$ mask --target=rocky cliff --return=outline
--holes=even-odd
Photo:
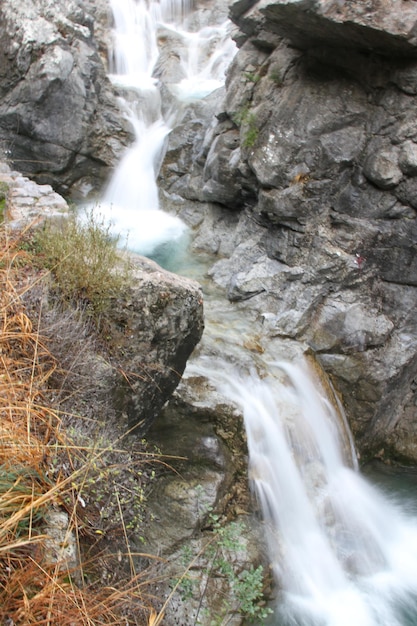
[[[172,200],[178,195],[190,201],[182,211],[198,228],[194,248],[217,253],[219,258],[210,271],[214,280],[226,290],[229,300],[242,303],[258,314],[260,342],[279,336],[304,342],[317,354],[343,399],[360,451],[417,461],[417,318],[417,219],[417,3],[413,0],[338,1],[312,0],[262,0],[256,4],[239,0],[232,5],[231,16],[240,29],[235,38],[240,47],[229,72],[224,103],[204,137],[188,147],[185,131],[170,137],[176,154],[182,142],[190,160],[175,177],[169,169],[162,170],[162,181]]]
[[[42,0],[3,0],[0,7],[0,149],[18,170],[42,183],[51,184],[64,195],[84,195],[93,188],[99,188],[108,176],[109,168],[117,162],[122,150],[132,139],[132,131],[119,109],[116,97],[106,75],[103,61],[104,47],[100,25],[108,19],[108,4]],[[94,11],[97,18],[97,40],[94,35],[94,20],[90,11]]]

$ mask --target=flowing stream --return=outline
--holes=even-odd
[[[161,2],[141,0],[110,0],[114,18],[113,47],[109,62],[110,68],[110,78],[119,91],[121,105],[134,130],[135,142],[127,150],[111,179],[100,204],[100,210],[104,218],[113,224],[114,230],[133,251],[147,255],[164,243],[178,240],[186,234],[186,226],[179,218],[159,210],[158,190],[156,180],[164,155],[167,137],[176,121],[184,102],[193,102],[206,96],[224,84],[226,69],[235,51],[235,46],[230,37],[230,24],[226,21],[191,31],[186,30],[187,19],[193,16],[191,0],[161,0]],[[154,76],[159,54],[158,37],[175,47],[175,53],[179,58],[177,71],[179,80],[169,84],[169,93],[165,90],[165,97],[171,100],[170,106],[162,107],[160,86]]]
[[[251,479],[264,516],[270,558],[274,575],[280,588],[279,607],[272,624],[307,626],[407,626],[417,623],[417,523],[415,515],[409,514],[373,486],[359,473],[356,458],[339,417],[328,401],[319,391],[314,379],[299,365],[278,362],[269,369],[282,375],[270,375],[262,379],[255,375],[231,378],[222,383],[224,392],[243,408],[248,441]]]
[[[245,419],[250,457],[250,476],[263,514],[272,568],[279,590],[274,625],[319,626],[409,626],[417,623],[417,513],[408,513],[371,485],[359,472],[351,438],[341,417],[303,368],[290,363],[278,363],[256,356],[256,371],[248,362],[245,374],[231,375],[229,365],[200,359],[198,366],[191,362],[189,368],[205,366],[204,373],[229,398],[241,406]],[[118,87],[123,107],[135,131],[135,143],[127,151],[108,186],[101,207],[114,224],[115,230],[127,237],[130,249],[149,255],[162,242],[183,237],[187,229],[179,219],[160,211],[156,181],[168,136],[175,121],[176,111],[162,106],[157,82],[153,76],[158,57],[158,32],[179,39],[181,77],[170,87],[174,101],[183,103],[203,97],[222,84],[225,70],[234,52],[226,23],[187,30],[187,21],[192,15],[192,6],[185,1],[111,0],[115,23],[115,44],[111,59],[111,78]],[[241,349],[242,329],[248,325],[248,316],[230,324],[215,305],[206,307],[206,335],[223,323],[229,343],[221,343],[225,355]],[[227,315],[234,315],[232,304],[226,303]]]

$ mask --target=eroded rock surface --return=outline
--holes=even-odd
[[[378,2],[264,1],[255,4],[241,1],[232,5],[231,16],[241,28],[235,39],[241,47],[229,70],[224,105],[217,113],[217,120],[187,153],[200,155],[167,181],[166,189],[181,214],[196,229],[195,249],[218,254],[219,259],[210,271],[213,280],[225,290],[230,300],[258,313],[260,345],[277,336],[305,342],[316,352],[341,394],[361,452],[416,461],[416,428],[417,324],[414,312],[417,305],[417,223],[416,214],[417,4],[412,0],[382,0]],[[177,200],[176,193],[187,199],[211,202],[205,206]]]
[[[0,147],[18,170],[42,183],[52,184],[60,193],[82,195],[94,188],[99,188],[112,166],[117,162],[124,147],[131,141],[132,131],[120,110],[114,93],[105,73],[103,43],[99,47],[94,37],[94,19],[82,1],[20,0],[4,0],[0,7],[0,18],[2,25],[0,40]],[[100,15],[106,10],[102,6]]]

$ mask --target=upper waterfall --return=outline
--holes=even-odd
[[[150,78],[158,56],[158,50],[156,38],[156,20],[154,14],[148,7],[147,3],[143,0],[137,2],[130,0],[111,0],[111,6],[114,18],[114,45],[109,61],[110,74],[117,80],[123,80],[124,76],[130,85],[143,86],[143,81]]]
[[[134,129],[135,141],[122,158],[109,182],[100,206],[105,218],[110,219],[114,229],[133,251],[149,255],[160,246],[181,239],[186,232],[186,226],[179,218],[159,210],[159,193],[157,181],[160,166],[163,159],[169,134],[177,116],[176,111],[184,106],[179,101],[194,101],[205,96],[224,83],[226,69],[236,49],[230,37],[228,21],[217,25],[187,30],[186,18],[192,14],[192,4],[187,0],[164,0],[160,2],[147,2],[143,0],[110,0],[114,18],[113,45],[109,60],[110,77],[120,94],[120,104]],[[175,53],[178,57],[180,69],[177,84],[173,81],[168,84],[172,100],[169,106],[162,107],[159,81],[154,76],[159,56],[158,38],[175,40]]]

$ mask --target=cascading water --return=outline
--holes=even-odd
[[[280,592],[277,613],[271,624],[306,626],[408,626],[417,623],[417,521],[409,517],[365,480],[355,468],[356,460],[349,453],[350,447],[328,402],[324,401],[313,382],[303,369],[295,365],[277,364],[284,377],[271,376],[261,379],[256,376],[233,378],[221,383],[222,391],[243,408],[248,440],[250,475],[265,521],[271,564]]]
[[[332,411],[303,371],[291,365],[275,367],[261,379],[254,375],[219,381],[219,375],[225,368],[224,364],[214,372],[206,370],[204,375],[216,380],[225,394],[242,406],[247,428],[251,478],[264,515],[272,566],[280,596],[273,626],[408,626],[417,624],[417,523],[371,486],[358,472],[351,444]],[[129,248],[148,254],[161,242],[179,237],[185,231],[182,222],[159,210],[156,178],[169,132],[171,115],[166,119],[162,116],[160,95],[153,73],[158,57],[157,33],[174,34],[182,43],[176,50],[180,58],[181,76],[176,84],[169,83],[171,94],[183,103],[203,97],[222,84],[225,70],[234,52],[226,24],[187,32],[182,18],[192,10],[187,0],[148,2],[144,0],[111,0],[115,21],[115,46],[111,61],[111,77],[120,89],[122,105],[135,130],[136,140],[121,162],[109,184],[102,206],[114,222],[116,231],[129,234]]]
[[[184,18],[191,13],[191,2],[187,0],[165,0],[150,2],[143,0],[110,0],[114,18],[114,47],[109,60],[111,79],[121,93],[120,103],[135,132],[135,140],[117,167],[100,204],[100,210],[104,218],[110,221],[115,231],[131,250],[147,255],[164,243],[179,240],[185,233],[186,227],[180,219],[159,210],[158,190],[156,180],[164,154],[167,138],[176,115],[175,99],[188,102],[203,97],[223,84],[226,69],[236,49],[229,35],[229,25],[225,23],[193,32],[187,32],[184,28]],[[158,32],[162,32],[165,38],[174,34],[176,45],[176,52],[180,57],[182,77],[177,84],[169,84],[174,103],[164,119],[161,108],[161,98],[157,82],[153,77],[159,54],[158,45]]]

